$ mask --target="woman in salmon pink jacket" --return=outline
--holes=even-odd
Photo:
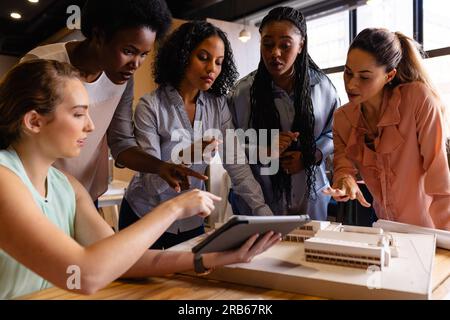
[[[444,107],[432,85],[423,67],[419,47],[413,40],[398,32],[393,33],[385,29],[365,29],[353,41],[348,52],[344,75],[345,86],[350,102],[335,112],[333,130],[334,138],[334,168],[333,187],[325,191],[339,201],[346,201],[356,199],[364,206],[371,206],[364,198],[356,182],[356,174],[360,174],[374,199],[373,205],[378,218],[432,228],[450,230],[450,174],[446,151],[446,144],[448,125],[445,124]]]

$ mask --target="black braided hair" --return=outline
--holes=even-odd
[[[315,198],[315,174],[317,169],[315,156],[316,150],[316,145],[314,131],[315,121],[314,110],[311,97],[309,69],[313,69],[319,77],[324,74],[310,57],[307,50],[307,35],[306,22],[302,13],[295,9],[288,7],[278,7],[271,10],[263,19],[259,29],[260,33],[267,24],[274,21],[289,21],[299,29],[304,41],[302,52],[297,57],[294,63],[295,74],[293,87],[295,115],[291,131],[300,133],[297,145],[291,146],[289,150],[297,150],[301,152],[307,182],[306,194],[307,198]],[[250,92],[251,114],[249,125],[256,129],[281,129],[280,117],[275,105],[272,89],[272,78],[261,58]],[[287,203],[290,204],[291,196],[291,176],[280,170],[276,174],[271,176],[271,180],[275,198],[279,201],[284,193]]]
[[[160,85],[171,85],[177,89],[185,75],[186,69],[189,63],[192,52],[206,39],[212,36],[217,36],[221,38],[224,43],[225,50],[221,73],[208,91],[217,96],[221,96],[227,94],[234,84],[238,77],[238,74],[230,44],[225,33],[219,28],[208,22],[207,21],[191,21],[182,25],[168,36],[158,51],[154,67],[154,74],[155,82]]]

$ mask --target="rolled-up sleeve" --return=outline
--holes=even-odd
[[[354,165],[354,163],[345,155],[346,143],[350,134],[350,125],[349,121],[345,117],[344,112],[338,109],[334,114],[333,127],[333,142],[334,146],[333,159],[333,165],[334,169],[333,176],[333,183],[335,183],[341,179],[346,176],[351,176],[356,179],[357,170]],[[349,132],[345,132],[347,128]]]
[[[221,129],[224,139],[221,157],[223,164],[223,166],[230,176],[233,186],[233,190],[243,198],[243,199],[252,210],[252,214],[261,216],[270,215],[274,215],[270,208],[266,205],[260,184],[256,181],[250,168],[246,160],[245,152],[242,148],[241,152],[234,152],[236,146],[238,150],[240,149],[239,140],[236,135],[232,140],[234,141],[233,145],[233,163],[227,163],[226,153],[227,155],[226,141],[232,139],[225,139],[226,135],[234,133],[234,127],[231,113],[228,108],[226,100],[222,98],[220,106]]]
[[[107,136],[108,146],[110,147],[113,158],[116,159],[120,153],[132,147],[136,147],[137,145],[133,130],[133,100],[134,96],[133,92],[134,88],[134,80],[130,79],[127,84],[126,88],[120,100],[107,131]]]
[[[431,217],[436,228],[450,230],[450,174],[448,162],[446,155],[446,150],[444,129],[443,125],[444,121],[440,109],[441,105],[432,97],[427,97],[423,103],[419,105],[416,111],[416,115],[418,139],[420,147],[420,152],[423,158],[423,168],[425,172],[425,192],[433,198],[429,211]]]
[[[136,108],[134,119],[135,123],[134,133],[135,133],[137,143],[143,151],[161,160],[160,138],[157,131],[158,123],[156,108],[148,98],[148,96],[144,96],[140,100]],[[145,173],[140,173],[143,177],[145,190],[152,196],[155,196],[164,192],[169,186],[166,181],[155,174]]]

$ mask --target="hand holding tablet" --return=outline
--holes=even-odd
[[[199,254],[211,252],[218,252],[236,249],[243,245],[250,237],[256,234],[263,235],[270,231],[281,234],[283,236],[294,229],[303,225],[311,221],[308,215],[302,215],[298,216],[233,216],[222,226],[216,230],[201,242],[192,248],[193,254]]]

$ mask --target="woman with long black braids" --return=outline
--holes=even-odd
[[[301,12],[289,7],[277,7],[270,11],[260,24],[261,44],[261,59],[258,69],[239,81],[229,98],[229,104],[236,127],[244,129],[279,129],[279,152],[280,168],[275,175],[260,175],[261,164],[252,165],[252,171],[262,187],[266,202],[275,214],[283,215],[288,214],[307,213],[315,220],[325,220],[327,216],[327,208],[330,198],[320,192],[329,185],[325,172],[325,159],[333,152],[332,129],[332,120],[334,111],[340,104],[339,98],[331,82],[313,61],[307,52],[307,41],[306,22]],[[235,214],[249,214],[248,206],[237,194],[231,193],[230,198]]]

